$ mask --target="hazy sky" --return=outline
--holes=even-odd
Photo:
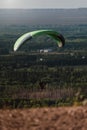
[[[74,8],[87,7],[87,0],[0,0],[0,8]]]

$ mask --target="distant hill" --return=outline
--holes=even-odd
[[[0,9],[0,25],[20,25],[18,24],[23,25],[49,25],[47,24],[52,25],[64,25],[81,24],[87,24],[87,8],[80,8],[78,9]]]

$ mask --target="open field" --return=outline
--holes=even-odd
[[[61,107],[55,108],[57,107],[51,108],[53,107],[49,108],[44,107],[46,108],[42,108],[22,109],[15,109],[11,110],[7,109],[0,110],[0,130],[87,130],[87,107]]]

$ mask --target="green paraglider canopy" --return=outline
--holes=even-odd
[[[64,39],[63,35],[62,35],[59,33],[55,31],[51,30],[36,30],[38,31],[33,31],[25,34],[18,38],[14,45],[14,49],[13,47],[14,51],[17,51],[21,45],[25,43],[26,41],[31,39],[35,36],[44,35],[44,34],[48,35],[54,39],[55,41],[56,39],[56,43],[57,43],[59,47],[63,47],[65,43],[65,39]]]

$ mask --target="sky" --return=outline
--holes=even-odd
[[[21,8],[25,9],[29,8],[27,9],[36,8],[81,8],[81,7],[83,8],[87,8],[87,0],[0,0],[0,8]]]

